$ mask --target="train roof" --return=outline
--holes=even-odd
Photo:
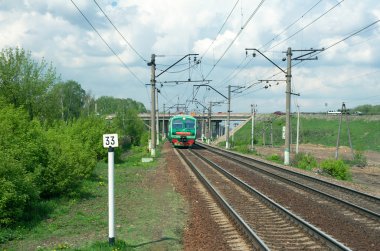
[[[171,117],[171,119],[176,118],[190,118],[195,119],[193,116],[184,114],[178,114],[180,115],[175,115]]]

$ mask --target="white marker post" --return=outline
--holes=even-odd
[[[118,147],[118,135],[116,134],[104,134],[103,137],[103,146],[108,149],[108,201],[109,215],[108,219],[109,231],[109,245],[113,246],[115,243],[115,238],[114,215],[114,147]]]

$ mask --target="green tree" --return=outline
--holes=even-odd
[[[120,132],[122,136],[122,141],[121,141],[123,148],[127,148],[132,145],[139,145],[142,137],[145,130],[144,123],[138,116],[138,112],[136,110],[132,109],[127,109],[129,110],[118,112],[114,122],[116,123],[116,127],[119,128],[119,132]]]
[[[146,110],[145,106],[141,103],[133,100],[129,98],[125,99],[121,99],[107,96],[102,96],[96,100],[98,113],[101,115],[117,114],[116,113],[125,111],[129,109],[133,109],[139,112],[146,112]]]
[[[55,102],[52,106],[57,108],[54,117],[60,116],[61,119],[67,122],[74,119],[79,117],[85,103],[85,99],[86,95],[85,91],[81,88],[80,84],[72,80],[70,80],[63,83],[56,84],[50,93],[50,95]]]
[[[55,82],[58,78],[54,69],[51,64],[49,66],[43,58],[41,62],[37,62],[32,59],[30,52],[26,52],[22,49],[16,48],[9,48],[7,49],[3,49],[0,53],[0,95],[4,98],[6,102],[12,104],[16,107],[23,107],[28,111],[30,121],[31,120],[36,117],[43,120],[46,114],[43,114],[46,94],[49,89]]]

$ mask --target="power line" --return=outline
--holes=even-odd
[[[329,49],[350,38],[371,27],[376,24],[380,22],[380,19],[379,19],[375,21],[358,30],[358,31],[353,32],[349,35],[342,39],[326,47],[321,51],[319,51],[310,56],[310,58],[325,52]],[[300,61],[292,65],[292,67],[295,67],[300,64],[304,62],[305,61]],[[274,74],[269,78],[271,78],[283,73],[281,71]],[[367,74],[371,74],[373,73],[369,73]]]
[[[273,41],[289,29],[299,21],[313,9],[324,0],[320,0],[309,9],[304,13],[296,20],[285,28],[282,32],[278,33],[275,37],[270,40],[258,49],[260,50],[266,46],[271,42]]]
[[[246,60],[247,58],[247,56],[246,56],[232,72],[228,75],[221,81],[217,85],[228,82],[229,81],[242,71],[253,59],[253,58],[247,61],[243,67],[241,67]]]
[[[136,79],[139,82],[145,87],[145,85],[143,81],[137,77],[137,75],[133,72],[131,70],[122,60],[110,46],[101,35],[97,30],[92,24],[89,20],[79,8],[73,1],[74,0],[70,0],[87,22],[97,34],[102,40],[110,50],[119,60],[122,64]]]
[[[286,27],[283,31],[278,34],[264,45],[259,48],[262,48],[264,47],[272,41],[274,40],[281,35],[286,31],[289,29],[300,20],[307,14],[312,10],[319,4],[323,1],[321,0],[320,0],[316,3],[304,13],[303,13],[301,17],[300,17],[295,21]],[[241,66],[243,63],[245,59],[243,59],[243,61],[232,71],[230,75],[229,75],[223,80],[219,83],[225,82],[229,80],[238,74],[244,69],[242,68],[238,71],[238,70]],[[244,68],[246,67],[248,63],[253,59],[251,57],[251,60],[244,65]],[[276,75],[278,75],[277,73]]]
[[[268,49],[269,50],[270,50],[276,47],[286,41],[298,34],[300,32],[304,30],[311,25],[320,19],[334,9],[344,1],[345,0],[342,0],[328,10],[318,17],[312,21],[308,24],[303,27],[299,30],[297,31],[287,38],[281,41],[275,45]]]
[[[230,80],[241,72],[248,64],[248,63],[252,61],[252,58],[245,64],[243,68],[241,68],[242,65],[246,59],[246,56],[239,65],[228,75],[221,81],[216,85],[218,85],[224,83],[225,83]],[[301,17],[300,17],[295,21],[291,24],[286,27],[282,32],[278,34],[264,45],[261,48],[265,47],[268,44],[272,41],[274,40],[295,24],[300,20],[308,13],[313,9],[324,0],[320,0],[310,8],[304,13],[303,13]],[[240,69],[239,71],[239,67]]]
[[[142,57],[140,53],[137,52],[137,51],[132,45],[122,34],[113,23],[107,15],[99,5],[96,0],[94,0],[95,3],[104,15],[114,28],[119,34],[123,39],[129,46],[140,58],[141,59],[145,62],[147,63],[148,61]]]
[[[242,32],[251,20],[258,11],[262,5],[265,1],[266,0],[262,0],[251,15],[246,22],[241,28],[235,37],[231,42],[229,45],[226,49],[221,56],[213,66],[206,76],[205,79],[208,77],[215,68],[216,66],[225,55],[229,49],[230,49],[233,44],[237,39]]]
[[[218,36],[224,27],[237,5],[240,0],[237,0],[235,4],[229,14],[219,30],[217,34],[212,42],[203,54],[202,53],[201,59],[203,59],[203,58],[208,51],[214,43],[216,40]]]
[[[309,57],[313,57],[317,55],[327,51],[329,49],[350,38],[367,29],[376,24],[380,22],[380,19],[377,20],[354,32],[342,39],[324,48],[324,50],[316,52],[316,53]],[[304,61],[301,61],[297,63],[292,66],[295,66],[303,62]]]
[[[325,51],[331,48],[344,41],[365,30],[379,22],[380,22],[380,19],[368,25],[353,33],[339,41],[336,41],[338,42],[332,44],[324,49],[324,51]],[[320,52],[316,54],[319,54],[323,51]]]

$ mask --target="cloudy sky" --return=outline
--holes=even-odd
[[[121,98],[131,98],[141,102],[150,110],[150,67],[146,65],[151,59],[151,54],[156,54],[156,76],[187,54],[200,54],[196,56],[186,57],[157,78],[157,85],[160,90],[159,107],[185,104],[190,111],[202,111],[202,105],[226,100],[219,92],[227,97],[227,86],[232,84],[231,104],[233,112],[249,112],[251,104],[256,104],[259,112],[285,111],[285,74],[257,52],[254,58],[251,50],[246,54],[245,48],[256,48],[286,72],[287,62],[283,60],[289,47],[293,50],[326,49],[317,53],[318,60],[299,61],[295,59],[308,51],[292,51],[292,92],[301,96],[292,96],[292,112],[299,104],[301,111],[312,112],[339,109],[343,101],[350,108],[364,104],[380,105],[380,1],[376,0],[318,0],[248,0],[175,0],[53,0],[0,0],[0,48],[21,47],[29,51],[37,61],[43,58],[52,62],[63,80],[75,80],[96,97],[105,95]],[[218,111],[227,111],[226,103],[213,108]],[[197,84],[209,84],[212,88],[193,86]],[[183,82],[189,79],[195,82]],[[198,101],[190,103],[194,98]]]

